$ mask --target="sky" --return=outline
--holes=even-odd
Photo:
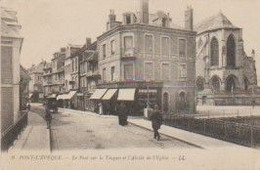
[[[52,54],[69,43],[83,45],[85,42],[86,37],[91,37],[93,42],[101,34],[105,31],[108,18],[109,10],[114,9],[118,20],[122,20],[122,13],[130,11],[136,12],[139,8],[139,0],[2,0],[2,5],[13,9],[17,10],[19,22],[22,26],[22,34],[24,41],[21,56],[21,62],[24,67],[29,68],[32,64],[36,64],[43,60],[51,61]],[[225,14],[230,21],[236,26],[243,28],[243,37],[245,50],[247,54],[251,54],[251,50],[255,48],[256,54],[256,62],[257,72],[260,73],[260,37],[259,33],[260,25],[259,13],[260,5],[260,0],[150,0],[149,7],[150,13],[160,10],[170,13],[174,23],[178,25],[184,25],[184,11],[189,4],[194,8],[194,24],[195,24],[221,11]]]

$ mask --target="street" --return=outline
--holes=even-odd
[[[168,148],[172,147],[185,148],[191,148],[192,146],[169,137],[162,136],[160,141],[156,141],[153,137],[153,132],[130,124],[126,126],[122,126],[118,125],[118,118],[114,116],[103,116],[95,115],[90,113],[82,114],[72,113],[62,110],[64,111],[59,111],[59,114],[54,114],[53,117],[52,127],[53,135],[53,144],[54,150],[60,150],[83,149],[95,149],[118,148],[147,148],[151,147],[160,148]]]

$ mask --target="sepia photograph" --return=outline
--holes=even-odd
[[[212,170],[260,170],[260,57],[260,37],[258,33],[260,28],[260,0],[109,0],[1,0],[1,21],[0,76],[1,150],[0,169],[7,170],[23,169],[28,170],[90,169],[99,170],[150,170],[154,169],[171,170],[193,169]]]

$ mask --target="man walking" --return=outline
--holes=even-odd
[[[50,129],[51,121],[52,118],[51,113],[49,109],[48,103],[46,103],[48,102],[44,103],[45,118],[47,125],[47,129]]]
[[[155,104],[154,109],[150,118],[152,123],[152,127],[154,131],[154,139],[157,139],[159,142],[160,138],[160,135],[158,131],[159,130],[162,123],[162,116],[160,112],[159,107],[157,104]]]

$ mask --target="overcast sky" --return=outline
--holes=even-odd
[[[84,44],[86,37],[91,37],[93,42],[99,34],[105,31],[105,27],[110,9],[114,9],[118,20],[122,20],[122,13],[128,11],[136,12],[139,8],[139,0],[3,0],[3,5],[18,11],[18,17],[19,21],[22,26],[22,33],[24,40],[21,57],[21,64],[27,68],[33,64],[37,64],[43,59],[50,60],[53,53],[57,51],[62,47],[69,43]],[[230,20],[236,26],[243,28],[243,35],[245,50],[249,55],[252,49],[256,49],[256,55],[260,58],[260,37],[259,33],[260,27],[260,0],[175,0],[150,0],[150,12],[154,12],[158,10],[163,10],[170,13],[174,23],[179,25],[183,25],[184,15],[184,11],[189,4],[194,8],[194,22],[195,24],[206,18],[216,14],[221,10]],[[260,73],[260,59],[256,58],[257,61],[258,73]]]

